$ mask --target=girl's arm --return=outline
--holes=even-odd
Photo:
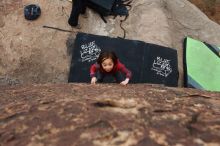
[[[91,79],[93,77],[95,77],[95,75],[97,68],[97,64],[93,64],[90,68],[90,75]]]
[[[91,84],[95,84],[97,80],[97,77],[96,79],[95,74],[97,70],[97,64],[93,64],[90,68],[90,74],[91,80]]]
[[[126,80],[130,81],[128,80],[130,80],[132,75],[131,71],[126,68],[125,65],[121,64],[120,67],[121,70],[124,74],[125,72],[126,77]]]
[[[120,66],[120,70],[124,73],[125,73],[126,77],[126,79],[119,84],[126,85],[127,85],[132,75],[131,71],[126,68],[125,65],[121,64],[118,66]]]

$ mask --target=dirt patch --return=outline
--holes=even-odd
[[[194,4],[202,11],[212,20],[218,23],[219,25],[220,23],[220,0],[189,0],[190,2]]]
[[[3,5],[0,5],[1,7],[0,8],[1,10],[0,11],[1,11],[6,15],[18,9],[23,7],[22,0],[13,0],[7,1],[9,0],[4,0],[0,3]]]

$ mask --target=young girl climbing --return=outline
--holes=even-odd
[[[126,68],[124,64],[121,63],[114,52],[106,51],[102,52],[101,52],[98,58],[96,63],[91,66],[90,70],[91,84],[95,84],[97,82],[102,82],[106,75],[112,75],[118,83],[122,84],[123,85],[127,85],[129,81],[131,78],[131,71],[130,71]]]

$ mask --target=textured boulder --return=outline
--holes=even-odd
[[[71,3],[67,0],[55,0],[51,1],[39,0],[31,1],[33,0],[0,0],[0,78],[1,84],[35,83],[58,82],[67,82],[71,56],[68,54],[67,46],[69,43],[73,44],[75,35],[78,30],[72,29],[67,22],[71,8]],[[180,84],[181,86],[183,81],[182,74],[182,49],[183,37],[189,36],[218,45],[220,41],[220,27],[217,23],[213,22],[197,8],[187,0],[135,0],[131,3],[132,7],[128,19],[122,23],[122,27],[126,30],[126,38],[130,39],[141,40],[146,42],[153,43],[174,48],[178,50],[179,67],[180,75]],[[123,31],[120,27],[120,21],[125,18],[118,17],[114,20],[112,16],[107,18],[108,23],[106,25],[99,16],[88,8],[88,18],[79,17],[83,28],[79,31],[95,34],[116,37],[118,36],[123,37]],[[24,19],[23,12],[23,7],[31,3],[39,4],[42,10],[42,15],[35,21],[28,21]],[[72,31],[72,32],[65,32],[54,29],[43,28],[44,25]]]
[[[187,146],[191,145],[198,146],[202,145],[211,146],[215,146],[220,145],[220,135],[219,131],[220,127],[220,93],[213,93],[196,90],[180,88],[167,88],[160,86],[140,84],[131,84],[125,87],[113,84],[98,85],[78,84],[47,84],[43,85],[4,86],[0,86],[0,146],[85,146],[155,146],[159,145],[168,146]]]

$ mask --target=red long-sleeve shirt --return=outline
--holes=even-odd
[[[132,74],[131,71],[126,68],[124,64],[123,64],[118,60],[116,65],[114,67],[112,71],[110,72],[106,72],[102,69],[101,69],[100,65],[96,63],[91,66],[90,69],[90,77],[95,77],[95,73],[98,71],[99,71],[105,74],[113,74],[117,72],[118,71],[120,71],[126,75],[126,79],[127,78],[131,79]]]

